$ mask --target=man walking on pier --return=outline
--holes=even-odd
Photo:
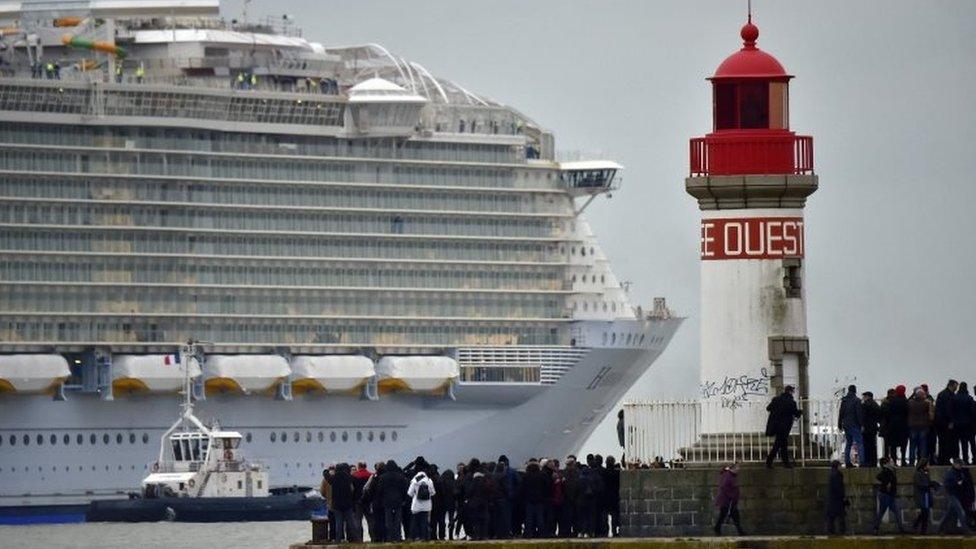
[[[880,473],[876,477],[879,483],[877,488],[878,492],[878,511],[873,530],[874,534],[879,534],[881,522],[885,514],[890,511],[896,522],[900,533],[905,532],[901,519],[900,511],[897,504],[897,478],[894,465],[890,457],[886,456],[881,459],[882,468]]]
[[[787,385],[782,394],[774,398],[766,408],[769,413],[765,435],[775,437],[774,442],[766,457],[766,468],[772,468],[772,462],[778,452],[785,467],[789,468],[793,467],[789,460],[788,454],[789,436],[794,420],[802,415],[798,408],[793,396],[794,387]]]
[[[715,536],[722,536],[722,526],[729,517],[735,526],[737,532],[740,536],[745,535],[742,528],[738,508],[740,493],[737,476],[739,469],[737,462],[721,470],[716,505],[719,509],[719,514],[718,519],[714,527]]]

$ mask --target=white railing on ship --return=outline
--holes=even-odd
[[[768,401],[738,401],[731,405],[727,402],[688,401],[633,402],[624,404],[625,444],[625,458],[630,467],[651,464],[658,459],[666,463],[683,464],[714,464],[734,461],[745,462],[761,462],[765,460],[773,439],[756,426],[764,426],[768,415],[766,408]],[[791,436],[789,453],[792,460],[801,464],[812,462],[822,463],[838,457],[843,449],[844,436],[837,426],[838,401],[823,399],[802,399],[797,403],[804,416],[795,422]],[[720,433],[703,432],[702,423],[725,425]]]

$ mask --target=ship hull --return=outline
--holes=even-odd
[[[453,398],[391,393],[373,401],[347,395],[297,396],[290,402],[267,396],[211,396],[196,405],[197,416],[206,421],[214,420],[245,435],[242,447],[249,458],[270,467],[272,486],[313,485],[321,478],[321,470],[330,463],[366,461],[370,464],[394,458],[402,465],[420,455],[446,469],[474,457],[491,460],[504,453],[517,465],[532,457],[559,457],[578,451],[601,421],[663,351],[681,320],[653,321],[647,332],[661,343],[643,348],[593,347],[554,384],[461,384]],[[73,394],[63,403],[41,396],[10,396],[0,399],[0,435],[3,439],[0,467],[0,506],[76,505],[136,491],[158,451],[160,438],[179,409],[177,395],[141,396],[116,396],[114,401],[104,401],[93,395]]]

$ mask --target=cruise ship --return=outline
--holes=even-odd
[[[599,423],[664,350],[682,321],[658,298],[633,302],[583,216],[586,206],[620,189],[622,166],[606,159],[558,158],[553,134],[516,109],[443,78],[377,44],[331,47],[309,40],[289,17],[257,21],[223,18],[217,0],[60,1],[0,3],[0,507],[76,504],[137,489],[167,427],[177,415],[184,375],[190,376],[198,416],[239,431],[248,455],[268,465],[273,486],[313,483],[328,462],[425,458],[443,464],[506,453],[514,464],[533,456],[561,456],[578,451]]]

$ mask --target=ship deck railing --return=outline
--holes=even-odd
[[[55,85],[62,83],[77,84],[138,84],[150,86],[164,86],[244,92],[276,92],[294,94],[340,97],[341,93],[337,85],[333,83],[322,87],[320,79],[310,79],[307,83],[304,77],[297,77],[293,80],[289,79],[272,79],[266,76],[259,77],[257,84],[246,82],[242,85],[238,85],[236,79],[237,72],[254,69],[243,68],[234,71],[231,76],[203,76],[197,77],[173,74],[152,74],[150,70],[142,77],[137,76],[135,68],[124,71],[120,78],[113,77],[103,70],[85,71],[61,68],[58,77],[49,77],[44,70],[39,76],[33,76],[29,67],[18,68],[13,69],[5,68],[0,73],[0,81],[39,82]]]

